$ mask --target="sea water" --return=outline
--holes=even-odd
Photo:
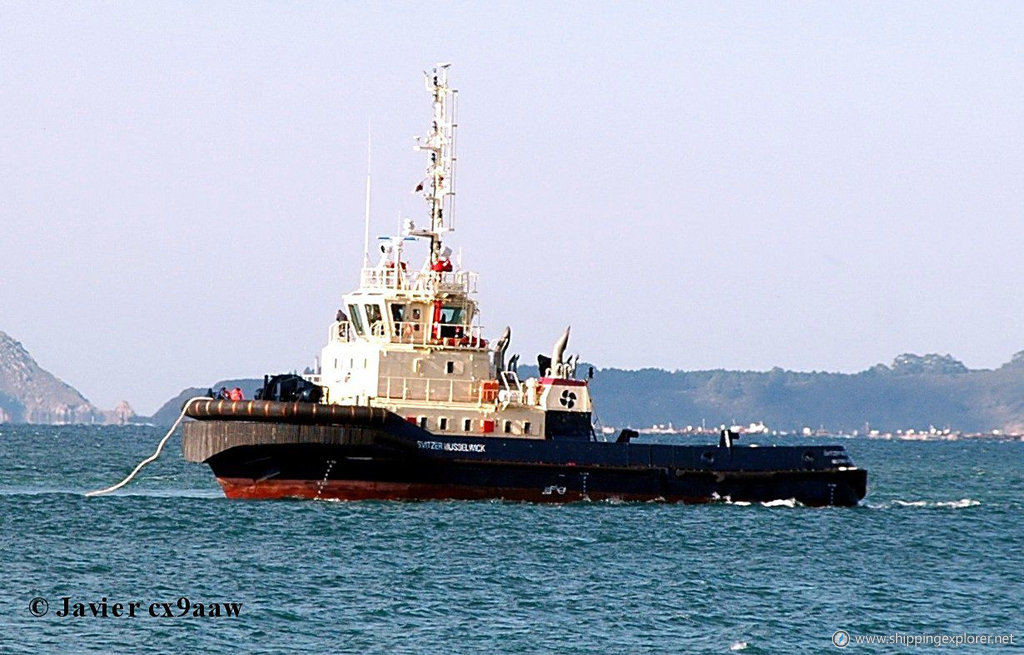
[[[208,467],[184,462],[177,439],[136,481],[113,495],[86,499],[84,492],[117,482],[152,450],[164,431],[154,428],[0,426],[0,653],[730,653],[839,653],[832,640],[840,629],[850,636],[849,652],[1016,652],[1024,645],[1024,443],[1018,440],[888,441],[853,438],[839,440],[870,474],[868,496],[860,507],[812,509],[791,502],[689,506],[646,503],[579,503],[559,506],[498,502],[369,502],[235,501],[224,499]],[[953,646],[952,638],[1011,635],[1015,643]],[[865,637],[892,640],[883,646],[853,642]],[[923,636],[934,636],[931,644],[913,646]]]

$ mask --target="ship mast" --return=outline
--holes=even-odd
[[[430,237],[431,243],[429,264],[435,264],[441,257],[441,235],[445,232],[454,231],[455,160],[455,144],[457,101],[457,91],[449,87],[447,76],[450,63],[438,63],[431,73],[425,73],[427,91],[432,94],[433,115],[431,129],[426,137],[418,137],[415,149],[428,152],[428,164],[425,177],[416,190],[421,191],[429,207],[430,229],[409,229],[406,233],[413,236]]]

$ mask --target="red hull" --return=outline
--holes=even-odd
[[[290,498],[332,500],[488,500],[496,499],[514,501],[562,503],[586,500],[598,501],[615,499],[625,501],[652,501],[697,504],[710,502],[712,498],[670,498],[637,494],[583,494],[569,490],[550,490],[506,488],[490,488],[412,483],[379,482],[351,480],[331,480],[324,482],[313,480],[256,480],[241,478],[217,478],[227,498],[236,499],[281,499]]]

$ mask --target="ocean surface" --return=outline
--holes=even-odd
[[[207,467],[184,462],[178,439],[130,485],[112,495],[85,499],[84,492],[116,483],[153,449],[164,431],[153,428],[0,426],[0,653],[672,653],[840,653],[831,638],[840,629],[852,636],[846,652],[1021,652],[1024,640],[1024,442],[1011,440],[885,441],[860,438],[815,438],[814,442],[840,441],[869,473],[869,495],[858,509],[812,509],[790,503],[686,505],[589,503],[553,506],[498,502],[339,502],[226,500]],[[915,635],[1011,635],[1016,645],[912,645]],[[137,603],[136,617],[92,616],[88,603],[111,605]],[[852,641],[865,635],[905,641],[873,646]],[[65,596],[71,609],[80,602],[87,616],[60,616]],[[242,603],[237,616],[225,616],[224,603]]]

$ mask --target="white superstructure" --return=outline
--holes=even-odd
[[[384,241],[377,265],[363,267],[359,288],[344,296],[343,306],[331,328],[320,358],[320,370],[309,379],[328,389],[328,403],[384,407],[435,433],[546,438],[566,429],[578,431],[581,424],[589,427],[591,403],[586,380],[575,379],[575,361],[563,357],[569,329],[558,339],[540,378],[520,380],[516,371],[517,356],[508,367],[505,361],[511,330],[491,344],[484,338],[476,300],[477,274],[461,270],[442,241],[443,235],[454,230],[456,118],[456,91],[448,86],[448,64],[440,64],[425,78],[434,105],[430,133],[417,139],[416,149],[428,153],[425,179],[417,187],[427,201],[429,226],[419,227],[407,219],[403,235]],[[429,254],[421,267],[415,270],[403,258],[403,243],[409,239],[429,239]]]

